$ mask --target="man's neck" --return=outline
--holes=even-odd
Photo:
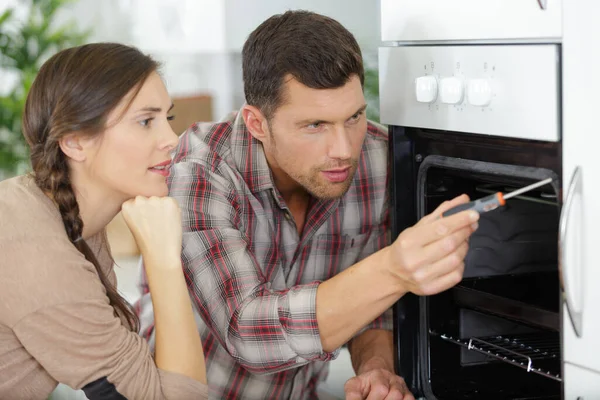
[[[296,225],[299,236],[301,237],[311,198],[311,196],[306,190],[284,171],[278,167],[276,163],[266,154],[267,162],[271,170],[274,185],[281,195],[293,218]]]
[[[291,213],[297,228],[298,235],[301,237],[305,223],[308,212],[308,208],[310,203],[311,196],[304,190],[291,193],[288,192],[287,195],[281,194],[285,202]]]

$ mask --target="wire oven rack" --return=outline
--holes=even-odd
[[[497,335],[478,338],[474,337],[467,339],[456,338],[450,335],[430,331],[431,334],[444,340],[461,346],[524,369],[528,372],[532,372],[557,381],[562,381],[560,374],[537,367],[533,364],[540,361],[560,359],[560,344],[558,335],[533,334],[517,335],[509,337]]]

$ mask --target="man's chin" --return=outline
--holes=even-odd
[[[346,181],[347,182],[335,183],[336,184],[329,183],[324,187],[322,186],[313,191],[308,190],[314,197],[323,200],[335,200],[343,197],[348,191],[350,187],[350,182]]]

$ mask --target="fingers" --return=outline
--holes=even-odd
[[[420,220],[418,224],[426,224],[435,220],[441,217],[443,213],[454,207],[459,205],[470,201],[470,197],[465,194],[463,194],[452,199],[448,201],[445,201],[441,204],[431,213],[425,216]]]
[[[424,279],[432,279],[438,276],[446,274],[459,265],[464,259],[468,251],[468,239],[473,231],[471,227],[461,229],[442,239],[425,246],[420,254],[421,259],[419,263],[427,268],[421,268],[416,272],[415,277],[417,280]]]
[[[415,293],[419,295],[424,295],[428,296],[442,292],[458,284],[462,279],[464,271],[464,263],[461,263],[460,267],[426,284],[421,286]]]
[[[405,400],[406,398],[406,396],[402,394],[399,390],[395,389],[390,389],[389,393],[388,394],[384,399],[385,400]]]
[[[402,398],[401,396],[401,400],[415,400],[415,398],[412,393],[411,393],[407,391],[405,395],[404,393]]]
[[[422,247],[442,239],[463,228],[471,227],[471,231],[473,231],[474,225],[479,219],[479,213],[472,210],[467,210],[448,217],[438,219],[427,224],[416,225],[403,231],[399,236],[397,240],[400,247],[404,249]]]
[[[479,213],[473,210],[466,210],[448,217],[438,219],[425,226],[419,227],[419,231],[423,231],[423,245],[429,244],[447,236],[454,232],[464,228],[475,228],[474,224],[478,221],[480,217]],[[474,229],[471,229],[471,234],[472,232]]]
[[[388,394],[390,385],[389,378],[379,371],[373,371],[365,375],[362,375],[349,379],[344,386],[344,390],[346,394],[346,400],[384,400]]]
[[[371,386],[369,395],[366,400],[408,400],[412,398],[407,396],[411,394],[403,379],[399,376],[390,373],[378,375],[371,380]]]
[[[431,295],[447,289],[461,281],[464,270],[464,259],[469,249],[469,247],[467,239],[471,233],[471,228],[463,228],[447,238],[431,244],[427,246],[420,252],[416,252],[421,258],[419,263],[407,264],[407,269],[410,275],[411,286],[410,291],[419,295]],[[409,258],[408,263],[412,262]]]
[[[172,266],[179,263],[180,257],[182,237],[181,212],[177,203],[172,197],[149,197],[138,196],[122,204],[122,215],[145,259],[149,257],[156,259],[156,264]]]
[[[390,379],[382,373],[371,375],[370,388],[369,394],[367,400],[386,400],[390,390]]]
[[[121,207],[123,213],[131,214],[135,212],[138,214],[156,213],[161,212],[163,213],[168,212],[180,214],[180,210],[177,201],[170,197],[148,197],[138,196],[124,202]]]
[[[468,210],[447,217],[441,218],[417,225],[404,231],[393,244],[395,259],[391,264],[395,275],[404,283],[405,289],[418,295],[429,295],[438,293],[455,285],[462,280],[464,269],[464,259],[468,251],[469,237],[478,228],[479,213],[472,210]],[[439,207],[432,215],[439,214],[461,202],[468,200],[467,196],[461,196]]]
[[[351,392],[346,392],[346,396],[345,399],[348,400],[364,400],[364,398],[359,392],[355,392],[353,391]]]
[[[390,382],[390,389],[388,394],[385,400],[415,400],[413,395],[410,392],[402,377],[397,376],[393,376]]]
[[[346,383],[344,387],[346,395],[346,400],[415,400],[405,383],[404,379],[388,371],[378,370],[349,379]]]
[[[350,379],[346,382],[344,386],[344,390],[346,395],[346,400],[363,400],[365,395],[367,395],[363,393],[363,386],[360,377],[355,377]]]

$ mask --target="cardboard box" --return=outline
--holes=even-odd
[[[180,135],[191,126],[194,122],[208,122],[213,121],[212,98],[206,95],[197,95],[199,96],[173,98],[174,107],[172,113],[176,117],[171,123],[172,128],[176,134]]]

